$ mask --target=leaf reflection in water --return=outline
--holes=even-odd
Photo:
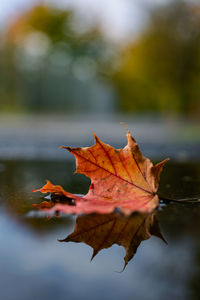
[[[82,242],[92,247],[93,249],[93,254],[91,260],[97,255],[100,250],[111,247],[114,243],[124,247],[126,254],[123,261],[125,261],[123,271],[128,263],[133,257],[136,252],[138,247],[143,240],[149,239],[152,235],[156,236],[166,242],[162,235],[160,231],[158,220],[155,212],[149,214],[145,213],[136,213],[128,217],[122,216],[116,213],[106,214],[99,214],[85,215],[77,217],[74,232],[72,233],[64,239],[58,241],[63,242]]]

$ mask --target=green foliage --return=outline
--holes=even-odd
[[[147,112],[185,114],[199,117],[200,111],[200,5],[182,1],[174,1],[165,6],[154,7],[150,13],[150,18],[145,30],[135,39],[123,47],[122,51],[111,43],[106,42],[100,30],[96,25],[92,28],[80,32],[73,27],[74,12],[45,5],[37,5],[14,21],[8,30],[0,38],[0,53],[1,57],[0,64],[0,109],[5,108],[9,110],[52,111],[89,111],[89,109],[98,110],[100,99],[105,98],[104,110],[115,107],[109,99],[114,99],[114,94],[120,110],[128,112]],[[115,93],[101,92],[106,86],[105,82],[112,87]],[[102,83],[94,91],[93,87],[98,82]]]
[[[126,47],[121,54],[120,67],[118,71],[113,75],[114,82],[120,96],[121,109],[128,111],[145,111],[178,112],[188,114],[200,113],[200,93],[199,91],[200,77],[200,8],[185,4],[181,3],[170,4],[169,6],[152,12],[151,21],[147,29],[139,38],[139,39]]]

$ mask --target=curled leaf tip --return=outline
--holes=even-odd
[[[123,122],[120,122],[121,125],[125,126],[126,130],[127,130],[127,134],[131,134],[130,133],[128,126]]]
[[[98,253],[98,251],[94,249],[93,252],[93,254],[90,260],[91,263],[94,258]]]
[[[155,165],[155,168],[160,169],[161,172],[162,170],[162,169],[166,163],[170,160],[170,158],[166,158],[166,159],[160,162]]]
[[[119,273],[123,273],[128,263],[126,262],[125,261],[123,268]]]
[[[57,239],[58,242],[66,242],[66,239]]]
[[[160,161],[160,164],[165,164],[168,160],[169,162],[170,158],[168,158],[164,159],[161,163]]]
[[[69,151],[69,152],[73,149],[70,147],[66,146],[62,146],[58,148],[61,149],[65,149]]]
[[[94,137],[96,143],[97,141],[98,143],[99,139],[93,131],[92,133]]]

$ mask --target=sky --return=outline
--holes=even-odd
[[[127,38],[131,33],[131,36],[136,35],[145,25],[148,20],[147,13],[149,7],[153,5],[163,5],[171,0],[99,0],[31,0],[0,0],[0,27],[3,28],[9,25],[15,17],[38,3],[49,3],[61,7],[74,9],[76,13],[75,26],[82,26],[80,20],[84,21],[85,26],[89,26],[97,21],[105,34],[109,38],[116,40],[118,39],[122,40]]]

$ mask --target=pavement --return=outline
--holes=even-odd
[[[148,117],[117,115],[77,115],[73,116],[55,115],[0,115],[0,160],[20,160],[18,159],[56,160],[71,159],[72,156],[64,150],[58,148],[62,145],[75,147],[80,146],[89,146],[95,143],[91,132],[95,132],[98,137],[103,141],[117,148],[125,147],[126,143],[126,130],[124,126],[119,124],[121,121],[125,122],[128,126],[133,136],[137,141],[143,153],[147,156],[153,159],[162,159],[168,157],[175,160],[200,160],[200,123],[194,123],[181,119]]]

